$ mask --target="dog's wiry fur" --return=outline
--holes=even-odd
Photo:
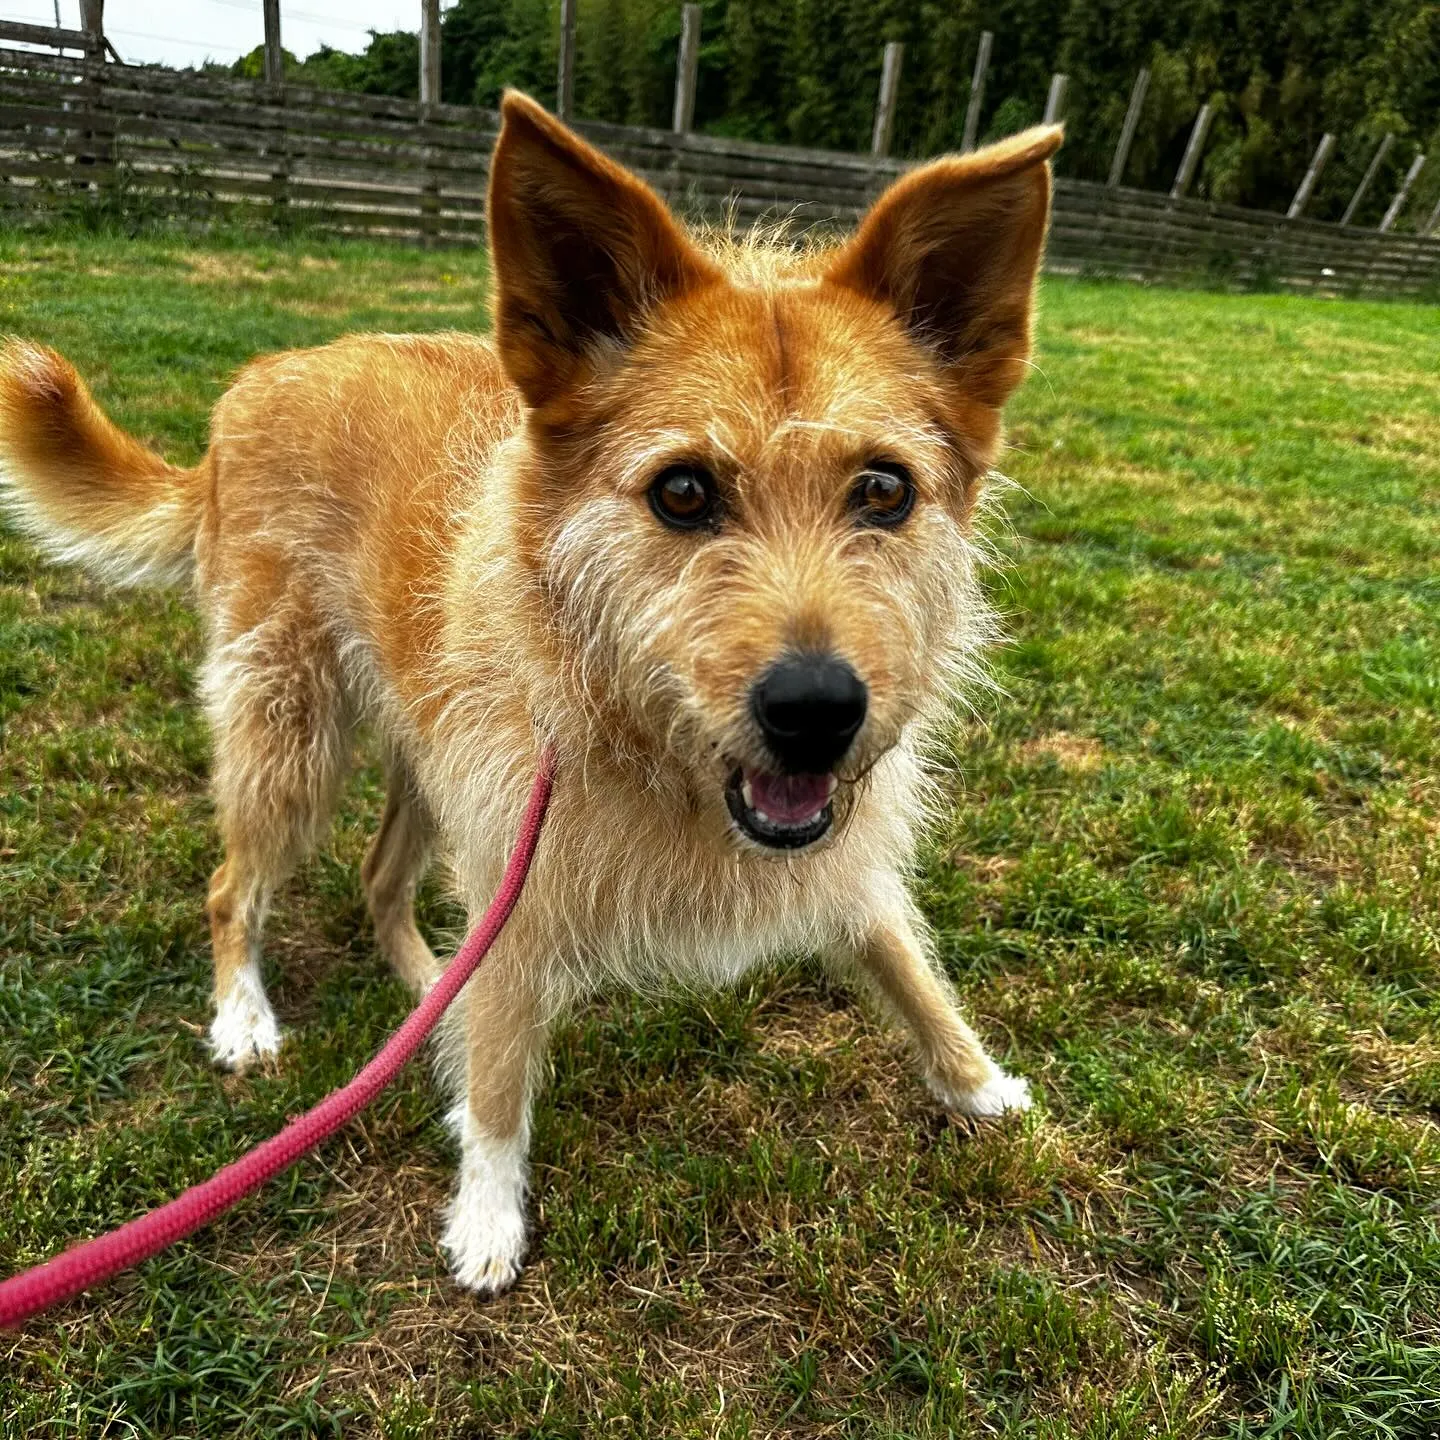
[[[273,890],[322,831],[362,720],[379,730],[389,758],[390,796],[362,875],[381,948],[411,987],[423,990],[437,968],[411,913],[415,885],[433,848],[443,852],[472,914],[494,891],[543,743],[558,747],[558,787],[532,876],[511,924],[450,1024],[462,1171],[443,1237],[461,1282],[487,1292],[512,1282],[523,1258],[528,1109],[548,1026],[567,1004],[603,985],[721,984],[777,952],[815,952],[859,975],[911,1030],[930,1089],[951,1110],[983,1116],[1028,1104],[1024,1084],[1000,1072],[957,1013],[904,882],[923,812],[922,747],[974,669],[992,625],[978,586],[973,514],[1000,436],[1000,411],[1027,363],[1034,282],[1047,222],[1054,128],[916,169],[882,197],[853,238],[832,250],[701,243],[683,231],[652,192],[521,97],[508,96],[490,186],[496,337],[367,335],[253,362],[215,408],[210,451],[194,470],[176,469],[110,425],[63,358],[18,341],[0,359],[0,459],[20,521],[53,552],[123,581],[175,579],[191,571],[210,639],[201,688],[215,737],[214,789],[225,857],[210,886],[218,1059],[237,1067],[275,1053],[279,1034],[260,979],[260,934]],[[758,675],[795,650],[842,656],[869,687],[869,714],[838,774],[830,834],[804,850],[769,852],[735,827],[722,794],[732,767],[767,763],[748,698]],[[713,533],[679,533],[662,526],[645,498],[656,472],[684,460],[717,476],[725,511]],[[857,474],[882,456],[914,475],[915,510],[893,531],[858,526],[847,502]]]

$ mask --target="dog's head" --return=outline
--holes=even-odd
[[[646,774],[734,842],[754,851],[791,852],[817,844],[844,818],[876,759],[939,715],[987,627],[970,536],[979,487],[999,445],[1001,408],[1021,377],[1029,353],[1033,287],[1046,229],[1057,128],[1036,129],[966,157],[942,159],[911,172],[883,194],[849,242],[831,250],[696,242],[650,189],[521,96],[509,95],[492,165],[489,202],[497,341],[504,366],[529,406],[517,554],[534,574],[569,679],[599,742],[645,766]]]

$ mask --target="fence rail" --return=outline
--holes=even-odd
[[[204,221],[224,217],[440,244],[476,244],[483,240],[484,189],[499,116],[489,110],[227,78],[16,48],[0,48],[0,212],[19,219],[100,206],[131,215]],[[1114,186],[1058,180],[1048,267],[1055,271],[1111,274],[1153,282],[1277,287],[1354,294],[1429,295],[1440,293],[1440,238],[1378,232]],[[906,165],[898,161],[665,131],[579,122],[581,133],[643,176],[685,213],[743,221],[790,216],[801,226],[849,224]]]

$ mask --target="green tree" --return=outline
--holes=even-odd
[[[996,35],[980,133],[989,139],[1039,119],[1052,70],[1070,75],[1066,144],[1059,173],[1096,180],[1107,176],[1137,70],[1149,65],[1152,78],[1125,183],[1157,189],[1170,185],[1199,105],[1209,100],[1216,114],[1194,192],[1231,203],[1284,208],[1324,130],[1340,139],[1310,213],[1336,219],[1384,133],[1398,139],[1359,219],[1374,224],[1418,146],[1440,152],[1440,4],[1432,0],[1154,0],[762,0],[704,0],[696,123],[701,131],[850,151],[868,147],[884,42],[899,39],[906,48],[894,139],[897,154],[919,156],[954,148],[960,141],[979,34],[988,28]],[[575,101],[580,116],[617,123],[669,125],[675,76],[680,0],[580,0]],[[557,0],[461,0],[443,16],[442,94],[451,102],[493,106],[507,84],[553,101],[558,40]],[[413,97],[417,87],[418,39],[403,33],[373,34],[359,56],[326,49],[287,70],[302,83]],[[1439,152],[1412,201],[1412,217],[1424,219],[1440,195]],[[259,50],[237,63],[236,73],[260,76]]]

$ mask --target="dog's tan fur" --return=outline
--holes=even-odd
[[[972,523],[982,481],[999,443],[1001,408],[1025,367],[1057,129],[921,167],[887,191],[849,242],[830,251],[696,241],[652,193],[522,97],[508,96],[490,184],[496,338],[364,336],[253,362],[215,408],[210,452],[192,471],[171,467],[105,420],[66,361],[47,349],[14,341],[0,360],[0,456],[21,521],[54,552],[124,581],[193,577],[210,636],[202,688],[215,739],[214,789],[225,857],[211,884],[217,1055],[237,1067],[279,1045],[259,974],[260,931],[273,889],[320,834],[349,762],[354,725],[372,723],[389,754],[390,798],[362,874],[380,945],[400,975],[421,990],[437,968],[412,916],[413,891],[433,844],[448,858],[461,899],[477,914],[495,888],[542,744],[558,747],[558,790],[528,890],[453,1026],[463,1164],[444,1239],[462,1282],[487,1291],[512,1282],[523,1258],[527,1110],[547,1027],[568,1002],[604,984],[722,983],[777,952],[817,952],[864,975],[913,1034],[930,1088],[952,1110],[985,1115],[1026,1104],[1024,1085],[999,1071],[955,1009],[904,883],[922,814],[922,741],[947,714],[991,625],[977,585]],[[766,763],[746,697],[759,673],[795,648],[842,655],[869,686],[869,715],[840,771],[830,835],[807,849],[776,854],[741,836],[722,797],[731,767]],[[725,492],[724,522],[713,535],[667,531],[645,501],[654,474],[678,459],[707,466]],[[906,465],[919,497],[897,530],[859,529],[845,503],[856,476],[877,455]]]

